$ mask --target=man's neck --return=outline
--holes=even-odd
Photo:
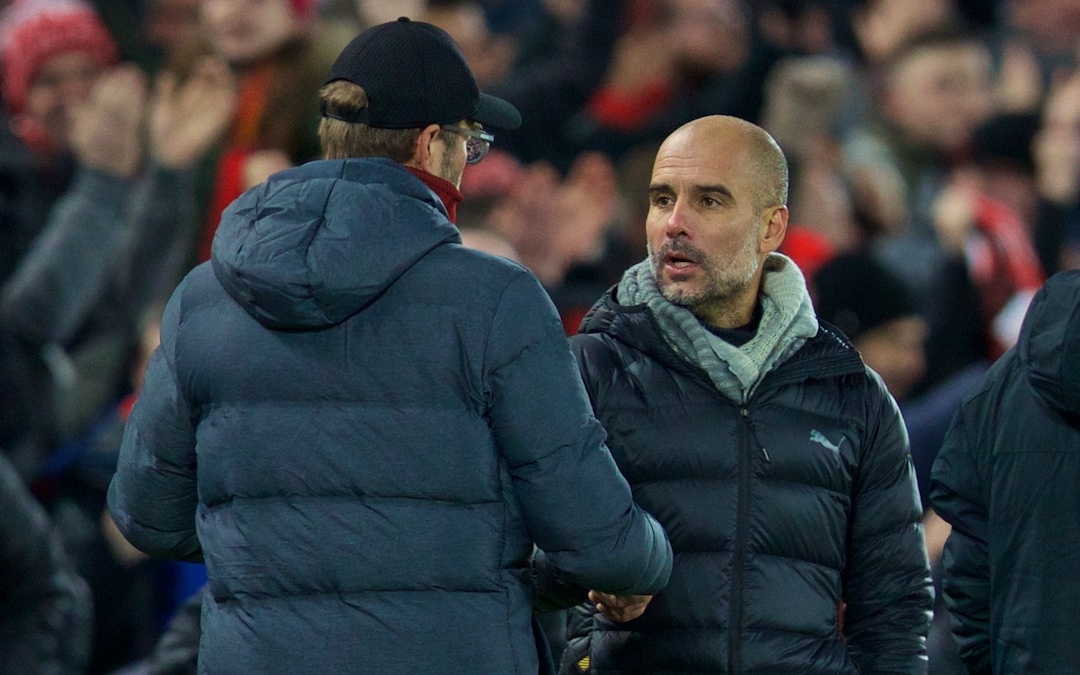
[[[418,178],[438,196],[446,209],[449,221],[456,223],[456,208],[463,198],[459,189],[452,183],[442,178],[417,167],[406,165],[405,168]]]
[[[738,347],[750,341],[755,335],[759,327],[762,314],[761,303],[756,303],[749,319],[741,324],[731,327],[712,325],[708,322],[702,322],[708,331],[731,345]]]
[[[706,326],[717,329],[726,330],[736,330],[748,324],[756,321],[755,317],[760,317],[759,284],[753,284],[752,289],[747,289],[739,296],[735,298],[727,298],[708,305],[699,305],[691,309]]]

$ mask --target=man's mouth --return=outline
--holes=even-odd
[[[662,258],[665,266],[679,270],[685,269],[700,264],[700,257],[693,252],[682,250],[682,248],[667,247],[663,252]]]

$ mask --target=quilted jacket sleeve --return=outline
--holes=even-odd
[[[195,433],[193,417],[178,385],[174,357],[178,307],[183,294],[183,283],[166,308],[162,322],[162,342],[151,358],[142,388],[125,430],[116,472],[109,487],[108,504],[113,518],[124,535],[135,547],[151,555],[201,562],[202,555],[195,529],[197,507]]]
[[[905,430],[898,408],[877,377],[871,377],[868,387],[868,411],[867,434],[862,448],[853,497],[843,595],[845,604],[844,629],[851,656],[862,673],[925,673],[927,669],[926,640],[932,612],[932,589],[921,523],[921,508]]]
[[[953,527],[946,543],[943,559],[945,570],[943,589],[952,622],[951,628],[962,658],[971,672],[989,672],[991,665],[991,646],[989,633],[990,611],[989,536],[989,518],[987,505],[979,478],[981,474],[972,450],[971,429],[967,423],[965,412],[962,408],[950,428],[932,469],[931,505]]]
[[[486,351],[487,395],[490,422],[496,441],[512,476],[515,491],[534,541],[566,579],[585,587],[618,594],[654,594],[665,586],[673,563],[670,545],[659,523],[632,502],[631,492],[604,443],[605,433],[591,410],[557,314],[545,291],[532,276],[522,271],[505,289],[494,318]]]
[[[138,185],[95,170],[81,169],[71,190],[57,202],[44,229],[4,287],[0,305],[4,323],[23,338],[34,342],[68,344],[79,332],[88,320],[105,302],[112,303],[108,311],[133,317],[177,282],[180,271],[187,262],[188,239],[194,231],[193,173],[169,171],[152,165]]]

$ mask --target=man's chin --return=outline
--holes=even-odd
[[[672,304],[688,308],[694,306],[699,300],[699,294],[693,292],[684,285],[668,281],[659,284],[659,289],[663,297]]]

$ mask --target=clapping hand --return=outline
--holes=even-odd
[[[72,112],[71,147],[80,164],[125,179],[133,177],[142,162],[143,146],[144,115],[147,97],[145,76],[135,65],[125,64],[105,72],[96,83],[88,98]]]
[[[173,169],[188,168],[197,162],[225,132],[232,121],[238,100],[236,79],[226,63],[208,56],[200,62],[189,77],[182,82],[171,72],[162,73],[156,81],[151,102],[149,130],[151,154],[160,165]]]

